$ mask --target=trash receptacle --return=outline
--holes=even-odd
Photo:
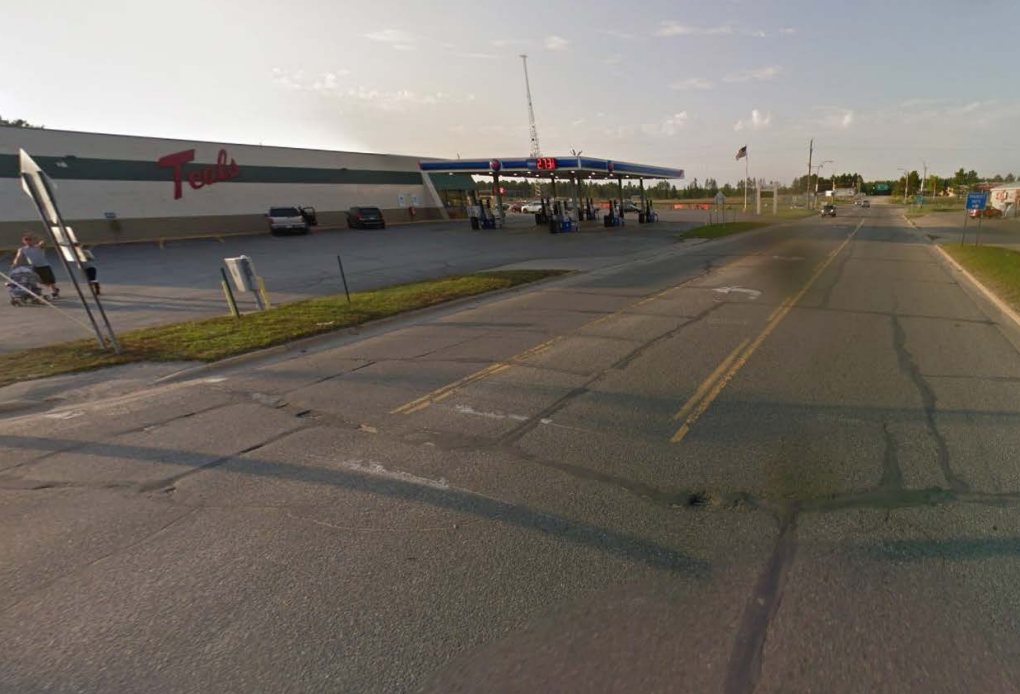
[[[480,228],[479,219],[476,217],[471,217],[470,220],[471,230],[479,230]]]
[[[638,224],[642,224],[646,223],[646,214],[643,212],[639,212],[638,215]]]

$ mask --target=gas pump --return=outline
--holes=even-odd
[[[597,217],[597,212],[594,204],[592,198],[587,198],[587,221],[596,221]]]
[[[645,218],[647,223],[653,223],[658,221],[658,215],[653,210],[653,205],[651,200],[646,200],[645,205]]]
[[[546,198],[542,197],[541,196],[540,201],[542,207],[541,212],[535,214],[535,222],[536,226],[541,225],[547,223],[548,219],[548,210]]]
[[[485,206],[483,209],[482,229],[496,229],[496,224],[495,217],[492,210],[491,203],[491,199],[486,199]]]
[[[549,233],[553,234],[558,233],[560,224],[559,219],[559,205],[558,201],[552,201],[551,213],[548,217],[548,221]]]

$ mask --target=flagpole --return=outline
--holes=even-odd
[[[745,214],[747,211],[747,189],[749,174],[749,152],[745,150],[745,178],[743,186],[744,190],[744,199],[743,210]]]

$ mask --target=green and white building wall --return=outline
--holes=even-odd
[[[441,219],[462,214],[459,191],[475,188],[471,176],[422,177],[418,157],[231,144],[50,130],[0,127],[0,248],[16,247],[25,230],[39,234],[39,218],[31,201],[20,186],[17,153],[24,148],[54,181],[62,214],[84,243],[107,243],[268,232],[265,214],[271,206],[310,206],[316,208],[320,228],[346,227],[345,211],[352,206],[378,206],[390,223]]]

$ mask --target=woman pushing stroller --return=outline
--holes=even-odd
[[[56,285],[56,279],[52,268],[47,259],[46,252],[43,248],[42,243],[37,240],[30,234],[25,234],[22,238],[22,245],[18,250],[11,267],[31,267],[39,278],[40,283],[44,288],[49,290],[49,294],[46,298],[55,299],[59,297],[59,289]]]

